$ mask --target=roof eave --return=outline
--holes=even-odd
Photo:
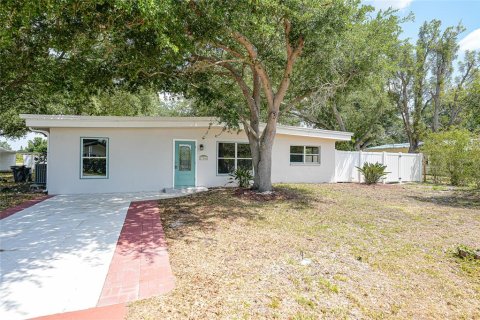
[[[60,128],[179,128],[177,127],[194,128],[223,127],[223,125],[218,118],[210,117],[128,117],[106,116],[79,116],[57,115],[41,115],[21,114],[20,117],[25,120],[28,127],[39,129]],[[317,138],[339,141],[350,141],[353,133],[349,132],[334,131],[281,125],[279,124],[276,131],[281,134]],[[266,124],[262,124],[261,126],[262,130]]]

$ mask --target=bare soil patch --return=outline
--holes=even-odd
[[[251,189],[239,188],[235,188],[233,194],[235,197],[246,200],[255,201],[272,201],[287,200],[291,200],[296,199],[302,196],[301,194],[295,192],[290,189],[277,187],[271,192],[264,192],[262,193]]]

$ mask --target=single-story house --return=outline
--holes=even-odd
[[[100,193],[121,192],[161,191],[165,188],[205,187],[224,186],[229,182],[229,173],[236,168],[241,167],[252,168],[252,162],[247,137],[243,131],[228,131],[216,118],[200,117],[131,117],[97,116],[33,115],[21,115],[31,130],[48,134],[48,149],[47,188],[50,194]],[[352,133],[279,125],[273,148],[272,182],[309,183],[335,182],[335,141],[350,141]]]
[[[0,147],[0,171],[11,171],[11,166],[15,166],[16,164],[16,151],[9,150],[2,147]]]

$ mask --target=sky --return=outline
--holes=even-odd
[[[18,139],[10,139],[0,138],[0,141],[7,141],[7,143],[11,146],[12,150],[17,150],[17,151],[22,147],[26,147],[28,143],[29,140],[33,140],[34,137],[39,137],[46,138],[41,134],[30,132],[25,137]]]
[[[402,37],[404,39],[416,40],[419,28],[424,21],[429,21],[433,19],[438,19],[442,21],[442,29],[448,26],[454,26],[461,22],[466,29],[460,36],[460,54],[466,50],[480,50],[480,0],[363,0],[363,3],[372,5],[378,10],[392,7],[399,10],[398,14],[402,17],[408,16],[411,11],[414,14],[415,20],[407,22],[402,25],[403,30]],[[27,145],[27,141],[36,136],[43,136],[38,134],[31,133],[24,138],[15,140],[7,140],[13,149],[17,150]],[[0,142],[6,139],[0,138]]]
[[[480,0],[364,0],[363,3],[372,5],[377,9],[386,9],[391,6],[393,8],[399,10],[398,14],[402,17],[408,16],[411,11],[414,15],[414,21],[406,22],[402,25],[403,31],[402,38],[414,41],[417,39],[418,30],[424,21],[429,21],[433,19],[437,19],[442,21],[442,30],[446,27],[451,26],[455,26],[461,23],[466,29],[460,36],[460,51],[471,50],[480,50]]]

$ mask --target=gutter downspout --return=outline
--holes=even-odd
[[[47,138],[47,173],[45,191],[48,193],[49,176],[49,171],[50,173],[49,166],[49,160],[48,160],[50,157],[50,141],[49,136],[50,132],[47,130],[36,129],[31,127],[29,127],[29,130],[33,132],[42,134],[43,135]]]

